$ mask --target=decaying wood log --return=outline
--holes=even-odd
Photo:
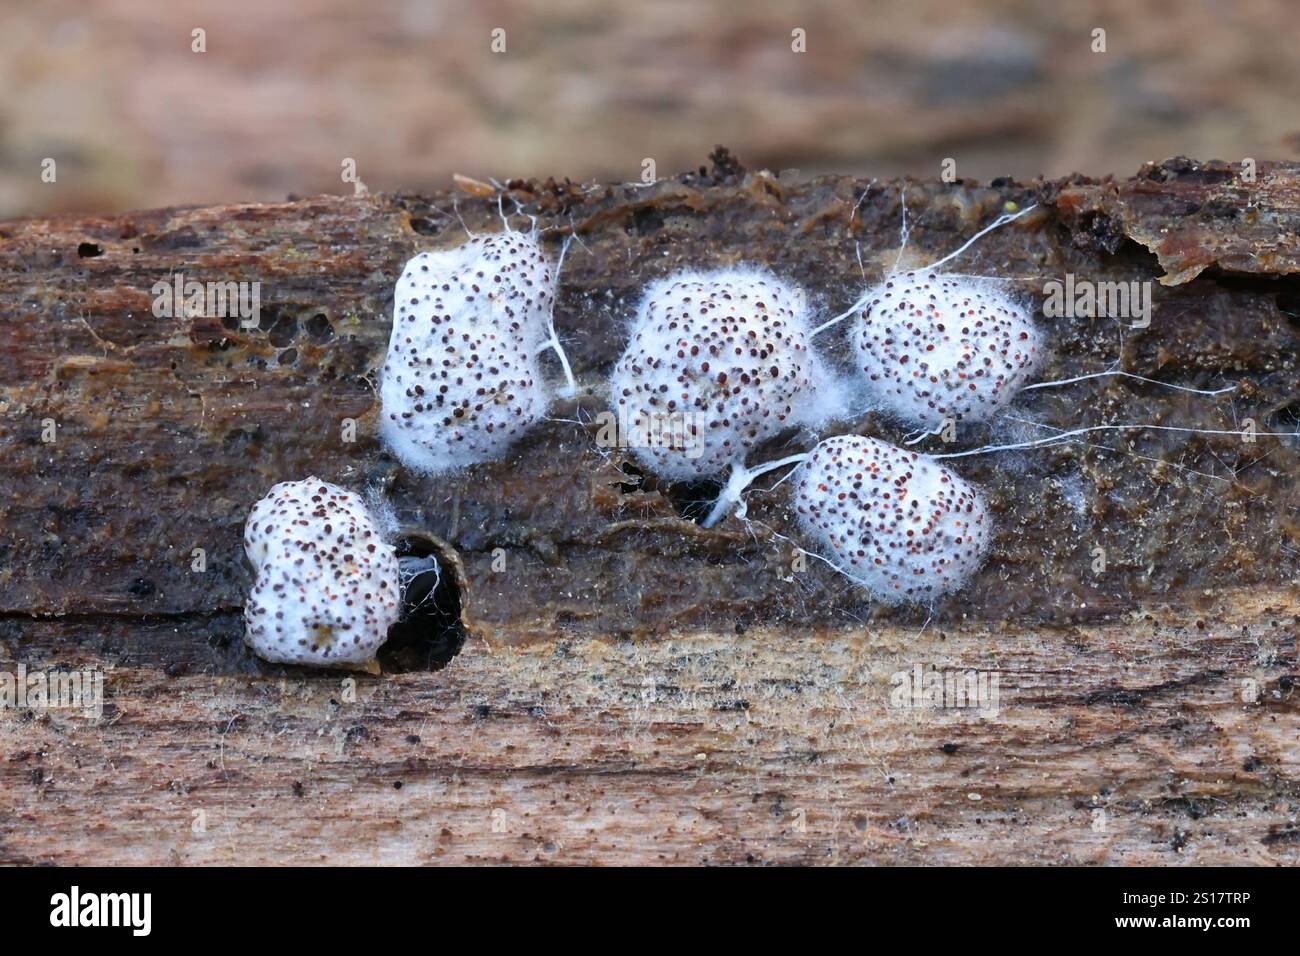
[[[499,225],[497,200],[464,195],[319,197],[280,204],[171,209],[95,218],[0,222],[0,669],[103,668],[107,701],[100,721],[56,711],[0,710],[0,862],[881,862],[1300,863],[1300,728],[1293,688],[1300,609],[1300,443],[1295,438],[1143,431],[1031,452],[965,458],[958,468],[986,489],[998,520],[994,553],[967,591],[930,609],[878,609],[826,567],[794,563],[788,486],[752,492],[748,517],[707,531],[690,519],[709,488],[665,485],[593,439],[602,390],[641,285],[681,267],[756,261],[804,285],[818,309],[837,313],[898,256],[901,185],[827,177],[806,181],[746,170],[720,150],[711,167],[648,187],[509,182],[505,211],[521,203],[554,246],[574,232],[556,319],[583,389],[504,460],[433,480],[406,473],[376,442],[375,374],[388,341],[393,283],[407,257]],[[906,185],[912,232],[906,262],[938,259],[1011,203],[1039,208],[977,244],[955,268],[1004,278],[1038,303],[1051,279],[1157,283],[1149,328],[1114,319],[1040,317],[1056,350],[1044,380],[1119,367],[1145,376],[1205,388],[1240,381],[1237,391],[1214,398],[1111,378],[1026,395],[1015,416],[1062,428],[1116,421],[1266,432],[1296,429],[1300,328],[1300,166],[1262,163],[1249,183],[1231,166],[1172,160],[1124,181]],[[468,638],[441,670],[414,654],[389,654],[382,677],[322,673],[263,664],[242,648],[242,524],[249,508],[275,482],[310,475],[383,492],[410,533],[438,536],[461,562],[458,593]],[[157,317],[155,283],[260,282],[260,326],[244,330],[237,317]],[[998,691],[992,708],[927,707],[912,678],[973,673]],[[962,448],[1045,430],[1006,422],[961,430]],[[836,427],[900,441],[905,431],[870,412]],[[789,435],[771,453],[808,447],[811,436]]]

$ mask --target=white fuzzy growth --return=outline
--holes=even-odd
[[[988,545],[991,522],[983,496],[958,474],[928,457],[868,437],[846,436],[824,440],[809,455],[796,474],[795,503],[800,522],[822,556],[869,591],[874,598],[885,603],[921,603],[962,588],[981,565]]]
[[[548,346],[550,317],[555,293],[554,270],[532,234],[510,231],[473,238],[455,250],[421,253],[408,262],[396,286],[393,327],[382,378],[380,436],[407,468],[431,475],[499,457],[545,415],[550,399],[541,375],[537,354]]]
[[[1009,404],[1035,371],[1044,351],[1043,339],[1028,310],[995,284],[975,277],[947,275],[923,270],[891,275],[873,290],[852,339],[859,366],[870,392],[882,408],[908,424],[936,430],[946,421],[980,421]]]
[[[399,566],[393,547],[386,542],[360,496],[314,477],[305,480],[279,483],[253,507],[245,526],[244,546],[257,576],[245,607],[245,642],[259,656],[272,662],[321,666],[368,665],[402,611]]]
[[[792,427],[822,424],[840,410],[838,383],[811,349],[805,298],[797,288],[758,268],[736,268],[707,272],[685,272],[651,284],[640,303],[627,347],[610,376],[610,403],[619,420],[652,439],[632,449],[637,458],[659,476],[679,480],[719,477],[733,464],[743,463],[749,450]]]

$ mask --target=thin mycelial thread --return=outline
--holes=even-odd
[[[934,263],[927,265],[922,271],[932,271],[964,252],[980,238],[992,231],[1018,219],[1037,208],[1037,203],[1012,214],[1005,214],[995,219],[993,223],[979,231],[956,250]],[[871,299],[876,289],[872,288],[866,291],[849,309],[816,327],[808,334],[813,338],[823,331],[859,313]],[[903,207],[904,227],[906,229],[906,208],[905,203]],[[888,275],[896,274],[899,262],[896,262],[895,267]],[[907,237],[906,231],[904,235],[904,243]],[[901,260],[901,248],[898,260]]]
[[[1085,434],[1104,431],[1130,431],[1150,430],[1204,435],[1231,435],[1240,437],[1246,434],[1269,437],[1300,437],[1300,432],[1272,432],[1237,430],[1210,429],[1152,424],[1104,424],[1063,431],[1056,435],[1030,441],[986,446],[959,452],[936,454],[929,457],[937,459],[950,459],[1007,450],[1020,450],[1067,443],[1074,437]]]
[[[1066,385],[1082,381],[1107,377],[1120,377],[1132,379],[1173,389],[1201,395],[1212,396],[1234,391],[1238,386],[1234,384],[1220,389],[1204,390],[1166,382],[1122,370],[1112,368],[1104,371],[1076,376],[1071,378],[1032,384],[1021,388],[1021,392]]]
[[[740,504],[739,516],[744,515],[743,491],[759,477],[775,469],[807,460],[808,453],[800,453],[779,460],[768,462],[749,468],[740,463],[733,464],[731,474],[726,484],[716,500],[711,511],[701,525],[706,528],[712,528],[726,516],[733,506]]]
[[[566,255],[577,235],[570,235],[563,243],[553,274],[553,282],[555,289],[547,319],[548,345],[555,353],[559,359],[566,382],[566,388],[560,392],[562,398],[571,398],[577,394],[576,382],[566,353],[558,337],[554,321],[554,310],[558,298],[560,274]]]
[[[403,556],[398,558],[401,586],[404,598],[417,579],[431,572],[435,575],[435,580],[419,603],[411,607],[407,612],[417,610],[435,599],[436,592],[441,584],[441,567],[436,557],[432,554],[422,557],[411,555]]]

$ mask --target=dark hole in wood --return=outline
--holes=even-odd
[[[98,257],[104,253],[102,247],[95,243],[89,242],[81,242],[78,247],[78,253],[79,257],[84,258]]]
[[[709,480],[696,481],[679,481],[662,483],[655,489],[668,498],[681,517],[700,523],[709,514],[722,486],[717,482]]]
[[[377,654],[384,671],[436,671],[446,666],[464,645],[466,634],[462,619],[462,590],[455,564],[443,545],[422,534],[412,532],[397,538],[396,549],[398,557],[434,557],[438,562],[438,570],[423,572],[409,581],[403,596],[403,618],[390,628],[388,638]]]
[[[1291,289],[1278,293],[1275,300],[1278,310],[1293,323],[1300,324],[1300,291]]]
[[[440,235],[446,223],[436,221],[430,218],[421,216],[412,216],[410,220],[412,230],[418,234],[422,235],[435,236]]]
[[[617,483],[620,493],[629,494],[644,490],[646,477],[644,471],[630,461],[624,460],[619,467],[622,473],[628,476],[628,480]]]
[[[630,460],[624,459],[620,464],[620,470],[628,479],[617,483],[620,492],[626,494],[641,492],[658,493],[667,498],[679,515],[691,521],[700,522],[708,515],[721,489],[721,483],[711,480],[679,481],[665,481],[646,471]]]
[[[283,348],[291,344],[296,336],[298,331],[296,318],[287,314],[281,314],[275,320],[268,332],[268,338],[271,345],[277,348]]]
[[[309,338],[318,343],[328,342],[335,337],[334,329],[327,316],[322,313],[316,313],[306,320],[304,324],[304,329]]]

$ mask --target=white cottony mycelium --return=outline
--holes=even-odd
[[[395,289],[394,321],[382,376],[380,436],[404,465],[419,473],[434,474],[497,458],[545,415],[552,397],[542,377],[537,356],[548,347],[556,349],[572,386],[572,378],[552,326],[557,272],[532,233],[508,231],[471,238],[455,250],[419,253],[407,263]]]
[[[399,562],[392,545],[385,540],[379,524],[359,495],[317,478],[278,483],[253,508],[245,524],[244,545],[256,577],[245,608],[246,643],[259,656],[271,662],[321,666],[373,666],[376,652],[403,610]]]
[[[732,268],[708,272],[685,272],[651,284],[640,303],[625,352],[615,366],[610,379],[610,403],[619,420],[645,438],[632,449],[636,457],[655,474],[674,481],[719,478],[730,468],[738,490],[747,484],[746,456],[756,447],[792,427],[818,424],[832,417],[840,402],[833,378],[811,349],[803,291],[758,268]]]
[[[822,441],[797,468],[794,496],[798,520],[821,556],[880,601],[887,603],[922,603],[960,589],[981,566],[989,543],[991,521],[982,493],[956,473],[930,457],[868,437],[844,436]]]

